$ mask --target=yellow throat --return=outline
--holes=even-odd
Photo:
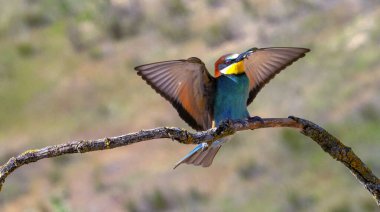
[[[222,74],[229,75],[236,75],[244,73],[244,65],[243,61],[239,61],[239,62],[234,63],[226,67],[220,71]]]

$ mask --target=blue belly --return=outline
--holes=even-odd
[[[245,74],[241,74],[239,75],[229,75],[227,76],[223,75],[217,78],[216,85],[216,93],[214,105],[214,118],[217,125],[222,121],[228,119],[243,119],[250,116],[247,110],[247,101],[249,93],[249,80]]]

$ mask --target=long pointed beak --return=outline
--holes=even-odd
[[[258,49],[256,48],[252,48],[240,54],[234,61],[235,62],[239,62],[243,60],[244,59],[245,59],[251,54]]]

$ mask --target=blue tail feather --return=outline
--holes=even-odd
[[[192,156],[200,151],[204,151],[207,147],[207,144],[206,143],[202,143],[200,144],[199,144],[191,151],[176,164],[173,169],[174,169],[180,165],[180,164],[184,162]]]

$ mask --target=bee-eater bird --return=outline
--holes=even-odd
[[[204,63],[198,57],[191,57],[187,59],[173,60],[153,63],[139,66],[134,68],[140,76],[158,93],[171,103],[177,111],[180,117],[195,130],[206,130],[212,127],[218,126],[222,121],[229,119],[242,119],[251,118],[246,108],[253,100],[262,88],[277,74],[286,67],[305,55],[310,50],[305,48],[281,47],[273,48],[252,48],[240,54],[227,54],[220,57],[215,63],[215,72],[214,77],[208,72]],[[197,146],[181,160],[178,162],[174,168],[183,163],[206,167],[210,166],[215,156],[222,144],[229,140],[224,138],[210,143],[202,143]]]

